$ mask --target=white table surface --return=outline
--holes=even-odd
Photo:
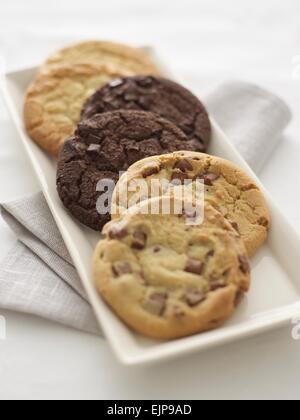
[[[103,38],[155,45],[195,91],[201,94],[207,87],[229,78],[237,78],[253,81],[275,91],[288,102],[294,113],[294,119],[283,140],[266,165],[260,177],[300,234],[300,141],[300,81],[293,78],[292,58],[300,53],[300,0],[243,0],[174,0],[170,1],[154,0],[111,0],[107,2],[95,0],[53,0],[47,3],[36,0],[11,0],[0,4],[0,54],[4,55],[9,69],[39,62],[52,50],[70,42],[84,38]],[[0,341],[0,399],[159,399],[279,399],[300,398],[300,343],[291,339],[291,328],[286,328],[241,342],[148,369],[121,367],[115,359],[108,345],[104,340],[84,334],[32,317],[0,310],[0,314],[7,317],[7,341]],[[12,124],[0,98],[0,202],[39,191],[39,187],[23,151],[19,146]],[[17,240],[0,219],[0,259],[4,256]]]

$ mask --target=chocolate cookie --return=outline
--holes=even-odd
[[[79,221],[95,230],[101,230],[105,223],[110,219],[109,210],[104,214],[100,214],[96,207],[98,200],[103,194],[97,190],[97,183],[101,180],[108,179],[118,181],[120,171],[125,171],[134,163],[146,157],[155,156],[171,152],[183,150],[195,150],[195,142],[185,136],[183,132],[170,122],[154,114],[140,111],[116,111],[114,112],[101,114],[80,123],[74,137],[70,138],[64,145],[59,159],[57,177],[57,187],[60,198],[66,207]]]
[[[107,65],[85,64],[69,64],[71,65],[57,67],[46,73],[39,74],[29,87],[25,100],[24,109],[24,118],[27,131],[30,136],[40,147],[53,156],[57,157],[62,146],[67,137],[73,134],[80,119],[80,114],[82,106],[89,97],[98,89],[109,81],[118,77],[122,77],[130,75],[131,73]]]
[[[151,337],[162,339],[173,339],[191,335],[216,328],[222,325],[234,312],[244,293],[248,291],[250,284],[250,264],[243,241],[225,218],[210,206],[205,206],[203,224],[188,227],[186,216],[170,214],[139,214],[140,210],[126,215],[121,221],[109,223],[104,230],[106,238],[99,243],[94,256],[93,267],[93,275],[98,291],[119,317],[129,326],[138,332]],[[149,200],[154,204],[160,198]]]
[[[177,152],[166,156],[152,157],[148,158],[134,164],[120,180],[113,196],[113,207],[117,209],[114,217],[118,217],[129,208],[134,191],[131,187],[140,180],[146,181],[149,186],[147,191],[153,195],[153,190],[149,187],[154,179],[163,179],[169,182],[168,188],[164,190],[163,194],[174,194],[173,182],[178,181],[196,182],[198,180],[203,180],[205,187],[205,201],[221,212],[241,236],[245,243],[248,252],[251,257],[263,244],[267,238],[271,224],[269,210],[264,195],[252,179],[238,167],[226,160],[216,157],[204,154],[188,152]],[[155,194],[162,194],[158,190]],[[148,197],[142,197],[143,201]]]
[[[191,140],[195,143],[194,151],[206,152],[211,136],[211,127],[207,111],[201,102],[189,91],[182,86],[170,80],[158,77],[146,76],[135,76],[122,79],[118,79],[111,82],[96,92],[86,103],[83,108],[82,115],[82,119],[91,117],[97,114],[105,112],[123,109],[149,111],[155,113],[177,125],[187,136]]]

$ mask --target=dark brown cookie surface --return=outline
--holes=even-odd
[[[134,163],[144,158],[182,150],[194,150],[194,140],[190,140],[176,126],[154,114],[140,111],[116,111],[97,115],[80,123],[74,137],[66,141],[59,158],[57,176],[57,187],[60,198],[67,209],[82,223],[95,230],[100,230],[110,219],[109,212],[100,215],[97,209],[97,202],[102,193],[96,189],[99,181],[108,179],[117,182],[121,171],[125,171]]]
[[[194,151],[203,152],[207,150],[211,135],[211,127],[208,115],[206,110],[202,103],[189,91],[182,86],[172,81],[163,78],[142,76],[136,76],[123,79],[114,80],[95,93],[85,104],[82,111],[82,119],[89,118],[96,114],[123,109],[132,110],[150,111],[172,122],[184,132],[190,140],[194,141]]]

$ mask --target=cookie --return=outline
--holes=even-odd
[[[146,76],[135,76],[114,81],[108,84],[99,90],[90,98],[87,101],[83,108],[82,114],[82,118],[89,118],[99,113],[123,109],[149,111],[157,114],[166,119],[170,120],[184,132],[190,140],[194,140],[195,144],[195,150],[201,152],[206,152],[211,136],[211,127],[207,111],[200,101],[189,91],[182,86],[172,81],[163,78]]]
[[[26,128],[28,133],[35,142],[47,152],[56,157],[66,138],[73,134],[77,124],[80,119],[80,114],[82,106],[88,97],[92,95],[97,89],[113,79],[120,77],[128,76],[130,73],[117,70],[110,66],[103,65],[81,64],[76,64],[57,68],[45,74],[38,75],[36,79],[29,88],[26,96],[24,108],[24,116]]]
[[[140,214],[140,208],[124,216],[123,220],[110,222],[104,229],[105,239],[98,244],[93,260],[93,276],[97,289],[108,304],[125,323],[135,331],[150,337],[161,339],[173,339],[188,336],[219,327],[231,316],[244,294],[248,291],[250,284],[250,265],[246,250],[242,240],[226,219],[218,212],[210,206],[205,206],[203,224],[188,226],[186,215]],[[150,201],[166,200],[157,198]]]
[[[102,193],[97,191],[97,183],[102,180],[109,180],[118,181],[120,171],[125,171],[134,163],[146,157],[160,155],[165,153],[183,149],[194,150],[194,141],[187,139],[183,132],[170,122],[152,113],[139,111],[115,111],[110,113],[99,114],[88,120],[82,121],[78,126],[75,136],[65,142],[59,159],[57,177],[57,187],[60,198],[66,207],[79,221],[95,230],[101,230],[104,225],[110,218],[110,209],[104,214],[100,214],[96,207]]]
[[[126,212],[133,193],[128,191],[128,199],[124,200],[124,191],[128,190],[128,185],[134,185],[138,179],[145,180],[150,185],[151,180],[155,179],[168,180],[167,186],[161,194],[174,193],[173,183],[178,187],[178,183],[191,182],[197,179],[203,180],[205,187],[205,200],[224,215],[244,240],[248,253],[251,257],[263,244],[267,237],[270,226],[270,217],[266,201],[262,193],[254,181],[239,168],[230,162],[219,158],[199,153],[185,152],[174,153],[174,154],[146,159],[137,163],[130,168],[127,174],[122,177],[114,193],[112,203],[116,211],[113,217],[119,217],[119,214]],[[151,191],[149,186],[147,191]]]
[[[42,71],[47,71],[62,65],[72,65],[80,63],[90,63],[98,65],[110,65],[112,64],[121,71],[128,71],[132,74],[159,74],[160,72],[156,65],[151,60],[146,53],[141,50],[117,43],[102,41],[86,41],[68,47],[61,50],[50,57],[46,62],[42,68]]]

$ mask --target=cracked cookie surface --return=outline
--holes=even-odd
[[[241,236],[245,243],[248,252],[251,257],[263,244],[267,237],[270,226],[270,217],[266,201],[262,193],[254,181],[239,168],[230,162],[220,158],[199,153],[187,152],[176,152],[169,155],[146,159],[133,165],[120,180],[113,196],[113,205],[117,210],[113,217],[119,217],[119,214],[126,212],[133,192],[128,191],[128,199],[123,201],[124,191],[128,190],[128,185],[134,185],[137,180],[144,179],[149,186],[152,179],[169,180],[169,188],[158,194],[174,193],[173,180],[192,182],[199,179],[204,181],[205,191],[205,201],[221,212]]]
[[[42,67],[42,72],[48,71],[62,65],[73,65],[79,63],[90,63],[98,65],[106,64],[110,65],[112,64],[121,71],[128,71],[134,74],[160,74],[159,70],[146,53],[140,49],[130,47],[126,45],[105,41],[85,41],[65,48],[52,55]]]
[[[93,277],[98,290],[104,299],[121,319],[130,327],[136,331],[147,336],[162,339],[173,339],[198,333],[219,327],[231,316],[244,294],[248,291],[250,284],[250,264],[244,244],[240,237],[223,215],[206,204],[204,214],[204,222],[199,225],[188,226],[185,215],[140,214],[134,210],[120,221],[110,222],[104,229],[105,239],[98,244],[93,261]]]
[[[99,214],[97,210],[97,202],[101,195],[96,189],[98,182],[105,179],[118,181],[120,171],[125,171],[134,163],[149,156],[155,156],[182,149],[193,150],[194,142],[186,137],[183,132],[170,122],[151,113],[138,111],[116,111],[114,112],[97,115],[90,119],[81,122],[78,126],[75,136],[65,142],[59,158],[57,177],[57,189],[62,202],[79,221],[95,230],[101,230],[104,225],[110,218],[109,211],[104,214]]]
[[[115,80],[103,87],[88,99],[83,108],[82,115],[82,119],[91,117],[96,114],[123,109],[147,111],[155,113],[172,122],[182,130],[190,140],[194,140],[195,144],[195,151],[202,152],[206,152],[211,136],[211,127],[207,111],[201,102],[192,93],[182,86],[170,80],[164,78],[145,76],[134,76],[123,79]]]
[[[24,113],[25,125],[28,133],[33,140],[48,153],[54,156],[57,156],[66,138],[73,134],[77,124],[80,119],[81,108],[87,98],[91,96],[95,91],[114,78],[129,76],[131,72],[121,71],[111,66],[104,65],[82,64],[75,64],[77,65],[63,66],[54,69],[47,73],[38,75],[35,81],[33,81],[27,92],[24,107]]]

